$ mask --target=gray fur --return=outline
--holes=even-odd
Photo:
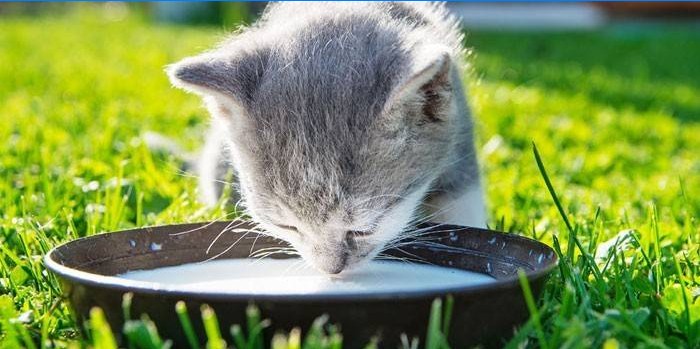
[[[210,179],[222,171],[222,164],[232,164],[239,182],[244,205],[250,215],[271,233],[291,242],[305,258],[322,270],[336,272],[373,256],[408,225],[421,201],[458,195],[468,188],[480,185],[473,143],[472,123],[460,77],[463,59],[462,36],[454,20],[448,16],[442,5],[413,3],[272,3],[257,24],[239,32],[213,50],[170,66],[168,72],[175,85],[203,95],[215,122],[216,136],[208,140],[208,166],[200,167],[200,176]],[[229,146],[229,159],[211,159],[216,150]],[[208,194],[210,202],[218,192],[204,187]],[[278,226],[295,226],[300,232],[290,232]],[[368,236],[355,236],[352,231],[373,232]]]

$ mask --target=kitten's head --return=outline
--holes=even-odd
[[[324,272],[337,273],[374,257],[385,245],[398,237],[411,221],[432,183],[444,167],[450,148],[454,114],[452,87],[453,67],[448,49],[441,46],[398,47],[389,44],[380,36],[345,36],[335,33],[317,33],[312,37],[301,32],[293,40],[277,42],[277,46],[264,42],[264,36],[254,43],[244,38],[199,56],[188,58],[167,68],[174,85],[202,95],[215,121],[228,132],[227,140],[246,209],[252,218],[273,235],[290,242],[306,260]]]

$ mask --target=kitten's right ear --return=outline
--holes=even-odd
[[[226,57],[208,53],[197,56],[186,58],[179,62],[168,66],[166,70],[172,84],[187,91],[205,96],[224,97],[233,99],[237,103],[244,105],[249,101],[262,75],[262,61],[258,59],[248,59],[244,57]]]
[[[448,48],[441,45],[429,45],[418,49],[411,68],[406,74],[407,78],[399,83],[390,94],[384,108],[384,115],[400,115],[404,118],[410,116],[422,123],[428,122],[430,123],[443,121],[446,117],[452,100],[452,88],[451,75],[452,63]],[[391,109],[404,107],[404,113],[394,114]]]

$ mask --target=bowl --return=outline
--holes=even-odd
[[[263,317],[271,319],[274,330],[289,330],[300,326],[304,332],[319,315],[328,314],[330,323],[339,324],[343,335],[344,348],[362,348],[374,337],[380,340],[379,347],[396,348],[403,333],[423,339],[427,328],[430,308],[434,299],[452,295],[454,302],[449,340],[454,348],[475,346],[500,347],[529,316],[518,276],[519,269],[525,272],[534,296],[539,296],[546,278],[557,264],[556,253],[547,245],[525,237],[477,228],[429,223],[417,227],[426,231],[419,240],[409,241],[399,249],[388,250],[387,255],[424,261],[431,264],[488,274],[497,280],[490,283],[435,290],[396,292],[278,295],[237,294],[209,292],[203,293],[157,288],[151,284],[114,277],[130,270],[149,269],[203,261],[219,254],[221,258],[248,258],[254,250],[287,245],[283,242],[267,236],[238,232],[242,229],[252,228],[253,223],[242,221],[225,221],[148,227],[91,236],[66,243],[51,250],[45,257],[46,267],[60,278],[63,292],[79,324],[87,321],[91,307],[101,307],[112,329],[121,329],[124,321],[121,307],[123,294],[132,293],[131,315],[135,317],[145,313],[157,324],[160,335],[173,341],[176,347],[189,347],[175,311],[175,303],[185,301],[199,339],[205,338],[199,308],[206,303],[215,310],[223,333],[228,333],[231,325],[245,323],[245,308],[253,302],[260,310]],[[218,240],[207,253],[207,249],[218,234]],[[219,235],[223,231],[233,226],[238,229]],[[268,341],[274,331],[266,331]]]

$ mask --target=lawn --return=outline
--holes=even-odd
[[[700,348],[700,87],[700,35],[696,29],[666,25],[652,26],[617,25],[597,31],[581,33],[549,33],[473,32],[466,39],[471,48],[470,98],[478,119],[478,148],[487,185],[492,227],[539,239],[557,248],[562,262],[551,279],[532,319],[515,334],[510,347],[577,348]],[[226,32],[222,28],[157,25],[132,15],[121,21],[107,21],[100,12],[90,10],[47,17],[0,17],[0,198],[0,347],[63,347],[99,343],[100,337],[82,339],[65,303],[60,300],[57,280],[42,266],[41,257],[52,246],[82,236],[138,226],[222,218],[226,208],[206,209],[196,202],[195,179],[180,172],[178,159],[150,152],[139,138],[144,131],[155,131],[176,138],[186,149],[198,149],[208,120],[198,98],[170,87],[162,66],[209,47]],[[535,143],[554,191],[548,190],[532,150]]]

